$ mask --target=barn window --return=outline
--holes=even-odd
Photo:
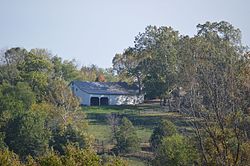
[[[102,106],[109,105],[109,102],[108,97],[101,97],[100,102],[101,107]]]
[[[93,106],[99,106],[99,98],[97,97],[91,97],[90,101],[90,105]]]

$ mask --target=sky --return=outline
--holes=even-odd
[[[229,22],[234,26],[242,31],[242,40],[244,45],[250,46],[250,0],[0,0],[0,49],[4,49],[14,47],[23,47],[29,50],[33,48],[45,48],[51,51],[55,55],[59,56],[66,60],[76,59],[78,66],[95,64],[100,67],[106,68],[112,66],[112,59],[116,53],[122,53],[124,49],[133,46],[134,37],[140,32],[144,32],[145,27],[149,25],[164,26],[170,26],[179,31],[180,34],[193,36],[197,32],[196,25],[208,21],[214,22],[225,21]]]

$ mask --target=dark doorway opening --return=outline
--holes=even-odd
[[[99,98],[97,97],[91,97],[90,105],[93,106],[99,106]]]
[[[103,106],[109,105],[109,102],[108,97],[102,97],[100,100],[100,105]]]

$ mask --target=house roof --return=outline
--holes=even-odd
[[[139,90],[137,86],[135,85],[129,85],[125,82],[90,82],[76,81],[72,81],[71,84],[75,84],[79,89],[88,93],[91,94],[116,95],[133,95],[138,94]]]

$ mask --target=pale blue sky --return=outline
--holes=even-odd
[[[139,32],[143,32],[146,25],[171,26],[182,34],[193,35],[196,33],[196,24],[208,21],[219,21],[224,20],[229,22],[241,29],[243,37],[243,44],[250,45],[250,0],[144,0],[48,0],[0,0],[0,48],[13,47],[20,46],[28,49],[35,48],[46,48],[65,59],[71,59],[75,58],[79,63],[79,65],[85,65],[96,64],[101,67],[111,67],[112,63],[112,59],[115,53],[120,53],[126,48],[133,45],[134,38]]]

